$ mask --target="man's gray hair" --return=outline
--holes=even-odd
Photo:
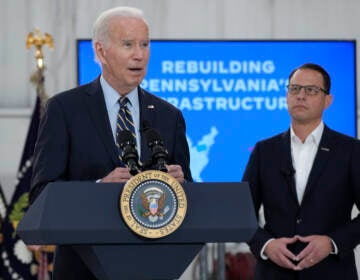
[[[120,7],[116,7],[105,11],[101,13],[95,22],[93,26],[93,30],[92,43],[94,49],[96,42],[100,42],[107,46],[109,37],[108,34],[109,28],[109,24],[114,17],[137,18],[142,19],[147,25],[147,23],[144,17],[143,11],[137,8],[131,7],[127,7],[124,6]]]

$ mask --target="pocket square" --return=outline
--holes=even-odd
[[[319,148],[323,151],[329,152],[330,150],[331,149],[324,147]]]

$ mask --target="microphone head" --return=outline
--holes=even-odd
[[[157,142],[157,143],[162,142],[160,134],[154,129],[152,128],[150,128],[146,130],[145,135],[149,146],[152,145]]]
[[[131,145],[135,146],[134,139],[132,133],[128,130],[121,130],[118,135],[118,139],[117,139],[120,146],[121,147],[125,145]]]
[[[147,140],[148,144],[149,147],[152,153],[152,163],[155,164],[157,170],[164,171],[162,172],[167,172],[166,164],[168,155],[168,153],[164,145],[160,135],[158,131],[152,128],[149,128],[149,129],[145,131],[145,136]]]
[[[124,131],[120,131],[117,138],[119,145],[121,149],[121,155],[120,157],[121,161],[127,165],[129,169],[129,171],[131,175],[135,175],[139,173],[140,169],[141,163],[139,163],[139,159],[136,147],[132,133],[128,130],[122,130]]]

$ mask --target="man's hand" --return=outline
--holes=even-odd
[[[183,183],[184,181],[184,174],[180,165],[166,165],[166,166],[168,173],[169,174],[175,178],[178,182]]]
[[[297,240],[302,241],[300,242],[308,243],[306,247],[295,257],[299,262],[297,266],[296,265],[296,270],[300,270],[311,267],[316,264],[320,262],[330,254],[332,250],[332,246],[330,237],[323,235],[311,235],[306,237],[296,236]]]
[[[38,251],[54,253],[55,251],[55,247],[57,246],[53,245],[28,245],[27,248],[32,251]]]
[[[293,262],[296,258],[296,257],[287,247],[288,244],[291,244],[297,241],[297,237],[293,237],[291,238],[281,238],[275,239],[269,242],[266,246],[264,252],[267,257],[272,261],[278,265],[285,268],[291,269],[295,270],[296,266]]]
[[[125,182],[129,180],[131,176],[127,167],[117,167],[106,176],[103,178],[101,180],[102,183],[110,182],[114,183],[117,182]]]
[[[28,245],[27,248],[32,251],[40,251],[42,247],[42,245]]]

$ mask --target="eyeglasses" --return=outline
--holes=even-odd
[[[328,91],[320,87],[311,85],[305,86],[304,86],[293,84],[287,86],[288,90],[288,93],[294,96],[297,96],[300,92],[302,88],[304,89],[306,97],[307,96],[315,96],[322,92],[326,94],[328,94]]]

